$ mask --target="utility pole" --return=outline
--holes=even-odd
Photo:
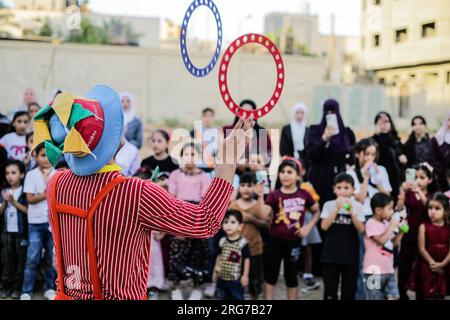
[[[335,15],[333,12],[331,15],[331,22],[330,33],[328,39],[328,63],[327,67],[326,80],[329,81],[331,80],[331,77],[333,69],[335,52],[335,44],[336,40],[335,35]]]

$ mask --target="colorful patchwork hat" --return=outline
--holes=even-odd
[[[57,95],[51,103],[40,110],[34,117],[34,143],[32,149],[41,143],[45,144],[47,157],[52,165],[56,165],[59,159],[63,156],[69,167],[76,175],[85,176],[94,174],[104,167],[113,157],[119,147],[124,127],[124,118],[121,101],[117,93],[106,85],[97,85],[89,91],[85,97],[78,97],[66,92]]]

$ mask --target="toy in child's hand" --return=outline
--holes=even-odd
[[[156,183],[158,181],[158,177],[160,170],[158,165],[154,170],[150,179],[151,179],[152,182]]]
[[[409,226],[406,219],[407,213],[406,215],[406,210],[403,210],[399,212],[395,212],[393,216],[393,219],[396,219],[399,223],[399,230],[403,233],[408,233],[409,231]]]
[[[346,203],[342,206],[345,210],[350,211],[352,207],[351,204],[347,203]]]
[[[257,184],[265,184],[266,182],[264,174],[263,174],[259,171],[256,172]]]

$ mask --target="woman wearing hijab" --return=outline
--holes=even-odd
[[[409,136],[407,141],[403,146],[403,151],[407,159],[407,163],[406,167],[410,168],[417,164],[428,161],[428,158],[431,146],[431,139],[427,131],[427,124],[425,118],[421,116],[414,116],[411,122],[412,131]]]
[[[450,110],[446,116],[441,127],[431,141],[431,147],[428,161],[434,169],[438,178],[438,182],[441,190],[448,190],[449,186],[446,179],[448,171],[450,167]]]
[[[317,125],[311,126],[307,144],[308,156],[310,164],[310,168],[308,174],[308,181],[312,183],[317,192],[320,196],[320,203],[321,207],[325,202],[335,198],[333,191],[333,184],[334,178],[337,174],[346,170],[346,163],[352,147],[355,143],[355,136],[352,130],[344,125],[339,109],[339,104],[336,100],[330,99],[324,102],[322,121]]]
[[[263,155],[265,159],[266,163],[266,167],[269,167],[271,158],[271,142],[269,134],[266,128],[259,125],[257,121],[255,121],[254,130],[255,135],[254,135],[253,139],[249,144],[246,150],[245,155],[246,163],[250,162],[249,161],[249,155],[255,153]],[[256,103],[252,100],[247,99],[240,102],[240,107],[247,110],[256,110],[257,108]],[[233,124],[222,128],[222,129],[226,137],[239,120],[236,116]],[[243,170],[242,166],[238,165],[238,173]]]
[[[377,163],[385,167],[387,171],[392,188],[391,195],[396,202],[402,180],[402,166],[407,164],[408,159],[403,153],[401,141],[391,117],[387,112],[379,112],[375,118],[376,131],[372,138],[378,143],[378,153],[379,155]]]
[[[280,154],[282,157],[287,156],[293,157],[302,162],[303,168],[308,169],[306,148],[305,148],[307,139],[309,134],[309,129],[306,124],[307,120],[307,106],[303,103],[297,103],[292,108],[292,114],[291,123],[283,127],[282,130],[280,140]]]
[[[136,108],[134,96],[130,92],[126,92],[121,94],[121,98],[124,114],[124,124],[127,128],[125,136],[126,140],[137,147],[139,150],[142,146],[143,132],[141,120],[135,117],[135,110]]]

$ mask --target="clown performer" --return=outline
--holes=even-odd
[[[33,148],[44,142],[49,160],[54,166],[62,156],[68,164],[70,170],[57,171],[50,180],[47,189],[47,197],[49,205],[49,219],[55,244],[57,273],[57,300],[83,300],[146,299],[146,293],[150,259],[151,231],[158,231],[180,237],[199,238],[210,238],[218,232],[233,190],[232,184],[237,161],[242,155],[253,133],[253,117],[239,120],[232,133],[226,139],[219,133],[219,152],[215,168],[216,174],[202,202],[196,206],[174,198],[164,189],[150,181],[124,177],[114,159],[123,144],[124,117],[120,99],[116,92],[104,85],[97,85],[87,93],[86,97],[78,97],[68,93],[61,93],[47,106],[41,109],[34,117],[35,136]]]

